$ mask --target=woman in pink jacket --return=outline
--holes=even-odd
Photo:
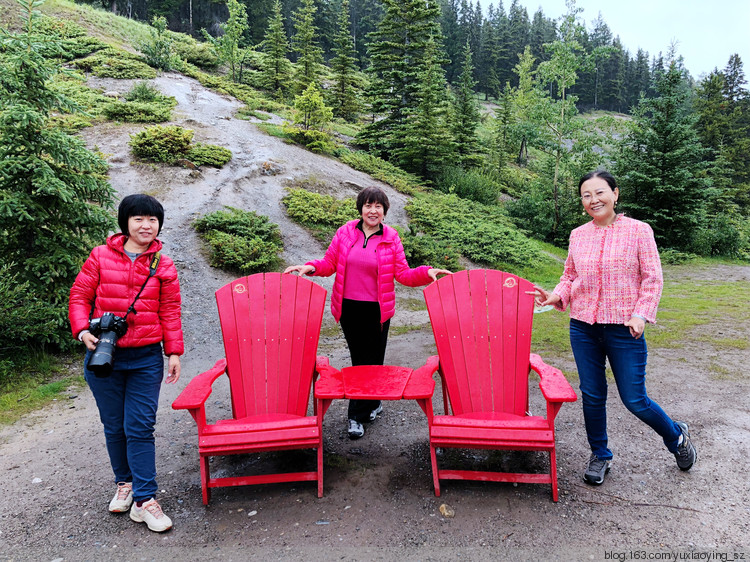
[[[85,344],[87,351],[84,363],[84,376],[95,398],[104,430],[107,449],[118,489],[109,505],[109,512],[129,512],[133,521],[146,523],[151,531],[161,532],[172,527],[171,519],[164,514],[157,500],[154,429],[161,383],[164,376],[164,354],[168,357],[167,383],[176,383],[180,375],[180,357],[184,350],[180,313],[181,301],[177,272],[171,259],[160,254],[162,244],[156,237],[163,225],[164,209],[156,199],[147,195],[131,195],[124,198],[118,208],[118,223],[122,232],[109,237],[106,244],[93,249],[73,284],[70,295],[69,314],[73,335]],[[96,330],[111,323],[115,328],[111,331]]]
[[[371,187],[361,191],[357,198],[357,207],[362,219],[350,221],[338,229],[323,259],[310,261],[305,264],[288,267],[284,273],[296,272],[300,275],[325,276],[336,275],[331,298],[331,310],[336,321],[340,323],[351,355],[352,365],[383,365],[390,320],[395,310],[395,281],[413,287],[425,285],[437,279],[439,274],[450,274],[450,271],[422,266],[412,269],[407,264],[402,243],[396,230],[382,223],[389,208],[389,201],[382,189]],[[348,435],[352,440],[364,436],[364,423],[374,421],[383,408],[378,400],[350,400],[348,411]]]
[[[578,185],[584,209],[594,219],[571,232],[568,255],[560,282],[550,294],[537,286],[536,304],[551,305],[563,311],[570,305],[570,340],[579,375],[586,432],[592,452],[583,477],[588,484],[598,485],[602,483],[610,467],[613,454],[608,445],[606,414],[607,384],[605,370],[608,359],[621,398],[626,408],[659,434],[670,452],[674,454],[679,468],[686,471],[691,468],[697,457],[686,423],[672,420],[659,405],[647,396],[645,383],[647,351],[644,330],[647,322],[654,323],[663,283],[660,260],[651,226],[615,212],[619,191],[614,177],[606,171],[594,171],[582,177]]]

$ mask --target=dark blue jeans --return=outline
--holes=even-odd
[[[676,453],[681,430],[659,405],[648,397],[645,384],[647,353],[646,337],[636,339],[631,335],[627,326],[616,324],[588,324],[571,318],[570,327],[570,340],[579,375],[586,432],[592,452],[601,459],[611,459],[613,455],[608,445],[606,413],[607,383],[605,373],[605,358],[609,361],[621,399],[626,408],[658,433],[671,453]]]
[[[87,352],[84,364],[84,376],[94,396],[104,428],[107,449],[116,482],[132,482],[134,501],[144,501],[156,496],[157,488],[156,477],[154,429],[163,374],[163,358],[160,343],[136,348],[116,348],[113,371],[109,377],[99,378],[86,368],[91,352]]]

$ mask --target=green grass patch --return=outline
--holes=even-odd
[[[411,311],[422,311],[427,309],[425,302],[423,298],[406,298],[398,300],[398,306],[406,310]]]
[[[7,361],[0,361],[0,416],[0,425],[13,423],[26,414],[42,408],[57,399],[70,387],[81,388],[86,385],[82,376],[68,376],[71,358],[66,356],[56,356],[41,352],[29,352],[24,362],[11,363]],[[73,358],[77,362],[80,358]]]
[[[428,323],[425,324],[413,325],[391,326],[389,329],[389,336],[399,336],[408,333],[418,331],[431,331],[431,325]]]
[[[235,117],[239,119],[248,120],[252,118],[258,119],[262,121],[266,121],[271,119],[272,115],[268,113],[249,108],[246,106],[241,108],[236,112]]]

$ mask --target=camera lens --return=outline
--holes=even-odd
[[[112,331],[106,331],[101,334],[98,342],[94,351],[90,356],[87,367],[91,371],[98,377],[106,377],[110,375],[113,367],[114,360],[115,344],[117,340],[117,335]]]

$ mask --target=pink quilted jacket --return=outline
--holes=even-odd
[[[393,317],[395,310],[395,280],[404,285],[415,287],[425,285],[432,281],[428,274],[429,266],[421,266],[413,269],[409,268],[398,232],[390,226],[384,225],[383,238],[377,249],[378,275],[378,301],[380,305],[382,323]],[[331,311],[337,323],[340,319],[341,315],[346,264],[349,252],[357,240],[358,234],[357,226],[359,219],[348,222],[337,230],[329,246],[323,259],[306,262],[316,268],[312,276],[329,276],[336,273],[331,300]]]
[[[162,249],[162,243],[156,239],[146,252],[138,256],[134,263],[124,252],[125,235],[117,234],[109,237],[106,244],[93,249],[78,275],[71,289],[69,307],[69,317],[73,335],[77,337],[82,330],[88,329],[91,306],[95,298],[95,307],[92,318],[97,318],[107,311],[123,317],[148,276],[150,263],[154,254]],[[172,260],[163,254],[154,277],[149,280],[135,305],[135,314],[131,313],[127,318],[128,332],[116,342],[118,347],[129,348],[163,342],[165,355],[183,354],[184,349],[180,310],[181,300],[177,271]]]

